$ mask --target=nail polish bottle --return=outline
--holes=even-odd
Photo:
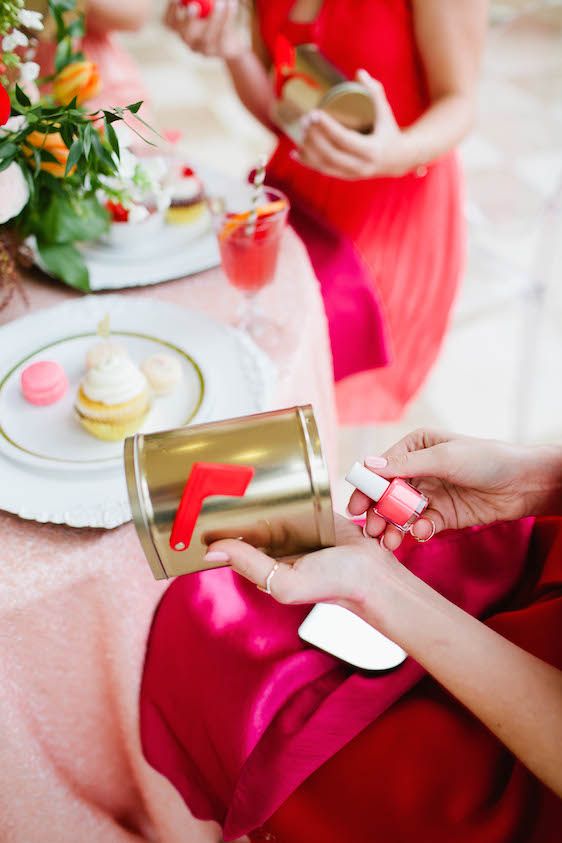
[[[375,502],[374,510],[388,522],[406,533],[422,514],[428,506],[428,499],[416,489],[402,479],[396,478],[390,481],[376,474],[359,463],[355,463],[346,476],[346,480],[369,497]]]

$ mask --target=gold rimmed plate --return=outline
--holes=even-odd
[[[80,380],[84,373],[84,363],[87,352],[99,339],[93,331],[63,336],[33,349],[13,365],[0,379],[0,447],[7,454],[29,465],[66,470],[108,468],[122,465],[122,442],[101,442],[88,434],[78,423],[74,416],[73,406]],[[158,352],[165,352],[179,360],[183,376],[178,387],[166,396],[155,397],[142,429],[145,432],[186,425],[194,420],[203,404],[205,396],[205,379],[199,364],[182,347],[156,336],[139,332],[115,330],[112,337],[126,347],[131,359],[140,365],[144,359]],[[20,388],[21,371],[28,365],[39,360],[53,360],[63,366],[69,381],[69,388],[65,396],[53,405],[42,407],[32,406],[23,398]]]

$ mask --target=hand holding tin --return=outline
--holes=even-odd
[[[397,122],[382,85],[362,69],[357,75],[357,80],[368,89],[375,106],[376,122],[374,131],[369,134],[363,134],[345,127],[330,115],[321,110],[313,111],[303,119],[304,138],[295,157],[304,165],[340,179],[354,180],[386,176],[400,176],[408,172],[412,165],[403,132]]]

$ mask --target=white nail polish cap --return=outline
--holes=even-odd
[[[388,488],[390,484],[386,479],[368,469],[356,461],[347,474],[345,479],[356,488],[361,491],[374,501],[377,502]]]

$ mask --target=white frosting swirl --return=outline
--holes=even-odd
[[[89,369],[81,382],[81,387],[86,397],[93,401],[111,405],[123,403],[136,397],[147,389],[147,382],[143,374],[129,358],[117,354],[102,361],[96,366]]]
[[[174,200],[185,201],[194,200],[202,193],[202,186],[198,177],[194,176],[191,176],[182,178],[182,181],[173,186],[172,201]]]

